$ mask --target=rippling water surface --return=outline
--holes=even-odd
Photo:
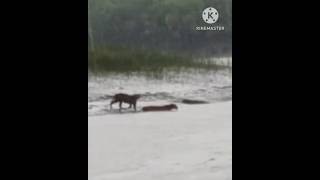
[[[183,99],[187,99],[204,100],[212,103],[220,101],[225,101],[232,100],[232,73],[230,69],[226,70],[215,71],[187,70],[181,72],[169,71],[165,73],[165,75],[153,77],[143,74],[133,74],[129,75],[117,74],[113,74],[98,76],[89,75],[88,90],[88,116],[93,115],[106,114],[110,113],[108,106],[113,95],[117,93],[137,94],[141,94],[142,96],[138,103],[157,101],[173,102],[178,103]]]

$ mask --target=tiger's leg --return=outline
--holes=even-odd
[[[117,102],[119,101],[113,100],[110,104],[110,111],[112,109],[112,105]]]
[[[121,112],[122,106],[122,101],[120,101],[119,104],[119,112]]]

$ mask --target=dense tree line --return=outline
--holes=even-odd
[[[88,30],[89,48],[97,48],[107,46],[122,46],[143,49],[155,49],[163,51],[171,51],[194,55],[222,55],[231,54],[232,46],[232,0],[88,0]],[[212,26],[224,26],[225,31],[196,31],[197,26],[210,26],[202,20],[202,11],[209,6],[216,8],[219,13],[219,20],[215,24],[209,25]]]

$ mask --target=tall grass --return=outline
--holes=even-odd
[[[137,72],[156,73],[160,73],[164,71],[170,69],[178,71],[178,70],[188,68],[198,68],[211,70],[212,69],[220,69],[225,67],[215,64],[214,61],[203,61],[195,60],[190,57],[175,55],[177,54],[163,53],[158,51],[150,50],[144,50],[130,49],[119,47],[107,47],[98,49],[93,52],[88,50],[88,65],[89,71],[94,72],[107,72],[126,73]]]

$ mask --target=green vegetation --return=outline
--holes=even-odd
[[[88,46],[92,49],[111,45],[118,46],[122,46],[141,49],[150,48],[168,52],[201,56],[225,56],[232,53],[232,0],[88,0]],[[219,17],[218,21],[210,26],[224,26],[225,31],[196,31],[196,26],[209,26],[202,19],[202,11],[209,6],[216,8],[219,13]]]
[[[179,71],[185,68],[189,68],[209,70],[213,70],[226,68],[211,61],[201,61],[197,59],[212,57],[231,56],[232,46],[232,0],[88,0],[88,64],[89,72],[98,73],[127,73],[138,72],[160,74],[164,71],[169,70]],[[196,26],[205,26],[209,25],[202,21],[202,11],[209,6],[217,9],[219,13],[219,19],[213,26],[224,26],[225,31],[196,31]]]
[[[147,50],[143,50],[131,49],[120,47],[108,47],[101,49],[97,50],[93,53],[94,52],[89,52],[88,63],[89,71],[94,72],[118,72],[122,73],[137,72],[147,72],[160,73],[165,70],[173,70],[177,71],[186,68],[196,68],[212,70],[213,69],[221,69],[226,67],[218,65],[213,62],[207,61],[197,61],[190,57],[183,56],[179,56],[175,54],[167,53],[162,53],[157,51]]]

